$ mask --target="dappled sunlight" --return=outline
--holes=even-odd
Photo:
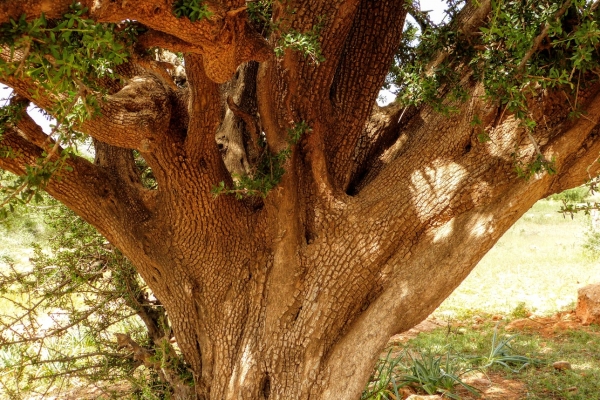
[[[445,207],[452,199],[462,182],[468,174],[467,170],[458,164],[453,162],[444,162],[437,159],[422,169],[416,169],[411,176],[411,184],[410,189],[414,207],[420,218],[425,219],[430,217],[436,206],[440,206]]]
[[[438,243],[442,241],[450,236],[454,230],[455,218],[454,218],[448,222],[438,229],[435,232],[433,240],[433,243]]]
[[[493,216],[490,214],[484,214],[476,213],[471,219],[469,223],[467,228],[473,238],[479,238],[484,235],[488,235],[494,232]]]

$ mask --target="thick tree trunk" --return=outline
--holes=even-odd
[[[373,366],[389,337],[420,322],[452,292],[496,241],[537,199],[581,183],[596,170],[600,144],[597,125],[600,115],[600,89],[596,83],[579,92],[579,106],[586,111],[585,119],[568,119],[568,102],[562,95],[545,92],[530,100],[532,116],[539,122],[531,137],[497,105],[483,101],[483,87],[466,75],[462,82],[471,99],[457,106],[460,112],[445,117],[426,106],[406,111],[396,104],[380,109],[374,103],[400,41],[406,10],[393,0],[310,1],[303,11],[286,17],[286,24],[299,31],[309,31],[323,14],[328,16],[319,41],[326,61],[316,66],[289,49],[281,59],[269,54],[266,41],[250,28],[243,14],[245,1],[209,2],[216,15],[195,24],[184,18],[179,19],[155,0],[89,2],[92,17],[102,21],[137,20],[151,29],[138,42],[185,52],[187,88],[176,87],[154,61],[135,60],[121,68],[126,78],[102,103],[103,116],[86,122],[80,129],[98,141],[96,164],[74,156],[67,160],[73,171],[51,180],[46,190],[95,226],[129,258],[166,309],[179,346],[194,373],[199,399],[358,399]],[[221,181],[230,188],[236,176],[253,171],[262,150],[275,154],[289,146],[289,130],[303,122],[312,128],[293,147],[281,182],[263,198],[239,200],[225,194],[214,198],[209,192]],[[0,167],[22,175],[49,144],[47,136],[26,116],[4,131],[2,144],[16,150],[20,156],[0,158]],[[70,1],[56,2],[57,11],[46,0],[11,1],[0,7],[0,21],[17,12],[60,14]],[[557,174],[519,178],[514,171],[515,158],[527,163],[536,157],[538,149],[547,160],[555,159]],[[467,31],[477,28],[489,10],[489,1],[467,7],[458,20]],[[137,150],[152,169],[158,188],[146,189],[134,170],[132,150]],[[26,77],[1,77],[23,97],[32,100],[33,82]],[[34,98],[40,107],[51,110],[57,96],[51,94]],[[482,128],[491,139],[487,144],[476,140]],[[286,12],[278,2],[272,12],[276,16]],[[484,122],[479,128],[471,125],[475,114]]]
[[[588,94],[588,118],[575,121],[567,120],[566,111],[537,110],[546,115],[547,127],[536,132],[535,137],[547,157],[554,157],[559,168],[558,175],[537,175],[528,180],[516,176],[512,154],[518,146],[522,157],[534,157],[534,146],[511,117],[494,126],[498,109],[478,100],[466,104],[460,114],[449,118],[426,109],[415,115],[398,134],[398,138],[357,185],[355,196],[319,197],[298,187],[296,174],[310,177],[310,167],[298,156],[292,159],[281,186],[267,197],[260,211],[223,195],[213,200],[201,200],[196,194],[208,189],[187,157],[160,179],[167,187],[159,188],[157,201],[162,212],[152,224],[143,227],[147,245],[142,249],[123,244],[124,250],[165,305],[181,348],[196,372],[198,394],[208,399],[358,399],[380,350],[391,335],[411,327],[435,309],[469,273],[473,267],[510,226],[540,198],[558,190],[582,182],[600,148],[595,132],[600,109],[596,93]],[[482,116],[492,141],[484,144],[476,141],[477,132],[470,123],[474,112]],[[539,101],[541,108],[556,104],[551,95]],[[474,99],[480,88],[473,83]],[[573,149],[583,149],[574,157]]]

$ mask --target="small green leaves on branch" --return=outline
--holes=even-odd
[[[212,14],[209,10],[205,3],[201,0],[176,0],[173,5],[173,13],[177,18],[188,17],[192,23],[203,19],[208,19]]]
[[[11,188],[3,187],[4,194],[9,196],[0,202],[0,207],[16,198],[25,201],[34,197],[34,193],[43,188],[54,174],[64,168],[69,154],[75,151],[74,144],[85,136],[77,130],[82,123],[98,114],[100,110],[98,97],[102,97],[106,92],[103,86],[106,80],[120,79],[115,69],[129,58],[129,49],[138,33],[135,25],[127,22],[120,25],[98,23],[86,17],[87,9],[78,2],[74,2],[67,13],[60,20],[47,20],[43,14],[36,19],[28,20],[24,14],[18,19],[0,25],[0,78],[30,81],[30,100],[39,101],[56,120],[54,127],[48,138],[48,142],[55,142],[54,148],[44,148],[45,152],[35,165],[28,168],[26,177],[19,178],[21,182]],[[4,131],[10,124],[14,124],[19,111],[11,106],[5,106],[0,113],[0,132]],[[13,156],[9,148],[0,150],[0,156]]]
[[[519,154],[515,152],[512,155],[513,160],[518,177],[528,180],[533,176],[540,173],[545,172],[551,175],[556,174],[556,166],[555,159],[549,160],[551,161],[546,160],[542,154],[537,154],[535,158],[532,162],[526,163],[517,155]]]
[[[60,21],[47,21],[44,15],[31,21],[27,21],[26,16],[22,15],[19,20],[0,25],[0,43],[10,50],[0,58],[0,76],[32,79],[38,88],[33,94],[34,98],[54,93],[61,93],[54,110],[49,110],[61,124],[61,119],[71,111],[72,105],[76,103],[80,97],[90,118],[96,109],[94,101],[88,99],[88,97],[104,91],[98,83],[102,78],[116,78],[115,67],[125,62],[129,54],[127,48],[132,42],[135,33],[128,25],[125,29],[117,30],[115,24],[99,24],[84,17],[88,10],[75,2]]]
[[[273,0],[258,0],[247,2],[249,19],[255,26],[266,38],[275,33],[277,38],[274,47],[274,52],[277,57],[283,57],[285,50],[290,49],[301,54],[306,58],[310,58],[313,63],[317,65],[326,60],[322,53],[319,38],[324,25],[324,17],[320,16],[314,26],[308,32],[301,32],[297,30],[286,27],[287,23],[287,18],[291,15],[295,14],[296,10],[288,6],[285,9],[284,15],[280,20],[276,21],[272,20]]]
[[[278,57],[282,57],[286,49],[290,49],[298,52],[306,58],[308,57],[315,65],[325,61],[325,58],[322,54],[319,39],[321,31],[323,27],[323,19],[320,17],[318,23],[312,27],[312,29],[304,33],[291,29],[282,33],[275,48],[275,53]]]
[[[464,79],[477,80],[483,84],[486,99],[499,106],[500,118],[513,115],[526,130],[531,138],[536,125],[530,108],[541,92],[561,92],[570,104],[570,117],[584,117],[580,105],[580,91],[600,76],[600,12],[591,0],[564,0],[557,2],[553,0],[502,0],[494,2],[486,25],[473,32],[464,32],[456,29],[458,25],[452,22],[440,25],[424,24],[421,34],[415,26],[407,24],[403,41],[395,57],[395,63],[386,82],[388,88],[397,87],[398,101],[407,106],[427,104],[437,111],[448,113],[457,110],[456,104],[467,100]],[[536,142],[532,140],[538,156],[529,166],[516,161],[517,173],[527,178],[541,171],[554,172],[554,164],[544,159]],[[455,16],[463,1],[451,1]],[[485,142],[490,137],[481,133],[478,140]]]
[[[462,96],[460,78],[457,74],[458,66],[468,66],[474,78],[483,81],[488,98],[501,104],[527,127],[531,128],[528,101],[537,92],[539,87],[563,90],[573,97],[572,108],[577,111],[578,106],[577,95],[588,72],[597,73],[600,69],[600,56],[596,50],[600,41],[599,14],[590,0],[567,0],[560,2],[546,0],[536,1],[504,0],[493,3],[489,24],[470,35],[455,31],[453,24],[429,27],[418,36],[416,27],[407,24],[404,40],[396,56],[396,64],[387,80],[388,85],[396,84],[399,88],[399,100],[407,105],[430,104],[436,109],[447,111],[449,107],[440,104],[440,89],[450,93],[454,99],[460,100]],[[449,54],[442,62],[435,64],[434,60],[442,54]]]
[[[288,130],[287,135],[287,147],[273,155],[268,149],[264,140],[259,144],[263,147],[263,151],[251,175],[237,176],[233,176],[234,180],[233,187],[228,188],[222,180],[218,185],[212,188],[211,192],[215,198],[222,194],[229,194],[234,195],[238,199],[257,196],[265,198],[269,192],[279,184],[285,172],[284,163],[291,158],[292,152],[292,146],[296,145],[301,139],[304,134],[309,133],[312,129],[305,121],[301,121]]]

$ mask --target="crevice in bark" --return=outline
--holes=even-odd
[[[470,142],[465,145],[463,150],[463,154],[466,154],[470,152],[472,148],[472,146]]]
[[[267,400],[270,396],[271,392],[271,384],[270,377],[268,373],[266,373],[261,383],[261,389],[260,391],[263,397],[263,399]]]

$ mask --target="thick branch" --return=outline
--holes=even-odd
[[[92,224],[117,247],[127,248],[138,242],[136,236],[141,233],[137,231],[142,229],[141,222],[148,220],[151,216],[144,204],[139,204],[134,207],[131,202],[127,203],[119,201],[122,189],[115,182],[113,177],[84,159],[76,156],[71,156],[65,161],[72,171],[61,170],[52,177],[45,188],[47,192],[73,210],[88,222]],[[37,159],[42,158],[42,149],[20,136],[15,130],[9,127],[5,131],[0,145],[11,148],[17,157],[0,157],[0,168],[7,170],[18,175],[23,175],[26,171],[26,165],[35,166]],[[56,161],[56,156],[50,156],[50,161]]]
[[[11,18],[15,20],[24,14],[29,18],[34,18],[40,16],[43,12],[48,19],[59,18],[69,11],[69,6],[74,2],[71,0],[4,0],[0,5],[0,23],[4,23],[9,22]],[[82,3],[86,3],[84,0]],[[89,3],[92,1],[86,1]]]
[[[325,140],[329,160],[330,170],[336,186],[345,191],[349,183],[347,172],[350,168],[350,162],[356,147],[358,138],[363,132],[364,123],[370,114],[400,41],[407,10],[392,1],[379,1],[375,3],[368,1],[362,1],[342,54],[331,90],[331,97],[337,112],[344,118],[339,129],[329,133]],[[375,36],[372,32],[379,32]],[[353,118],[346,118],[349,114]]]
[[[229,9],[215,3],[209,3],[210,11],[214,14],[208,19],[192,22],[187,18],[176,18],[171,9],[171,2],[161,4],[153,0],[139,0],[117,1],[102,0],[96,2],[91,12],[92,16],[100,22],[120,22],[127,19],[137,21],[157,31],[163,32],[188,43],[204,56],[203,61],[207,76],[212,80],[219,83],[227,81],[241,63],[251,60],[264,61],[271,53],[270,48],[264,39],[248,25],[245,8],[235,9]]]
[[[99,140],[110,145],[147,152],[153,150],[156,144],[164,135],[170,123],[171,107],[169,96],[169,89],[156,77],[152,75],[145,75],[132,78],[127,85],[117,93],[108,97],[101,104],[101,115],[85,123],[82,127],[82,131]]]

